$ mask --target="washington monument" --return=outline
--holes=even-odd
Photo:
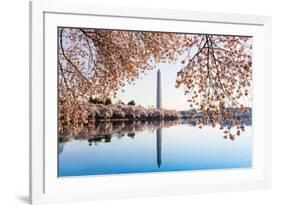
[[[157,109],[161,109],[162,107],[162,95],[161,90],[162,92],[161,87],[161,73],[159,69],[158,68],[157,75],[157,92],[156,107]]]

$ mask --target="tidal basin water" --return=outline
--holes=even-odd
[[[96,175],[134,173],[202,170],[217,169],[240,168],[251,168],[252,164],[252,129],[250,125],[246,126],[245,131],[233,141],[229,139],[224,139],[222,131],[217,128],[213,128],[209,126],[204,126],[201,130],[191,122],[183,121],[153,122],[107,122],[99,123],[91,127],[87,127],[75,137],[66,136],[61,139],[58,147],[59,159],[58,163],[59,167],[58,173],[58,177]]]

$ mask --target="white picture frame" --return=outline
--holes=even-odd
[[[32,1],[30,5],[30,203],[39,204],[54,202],[73,202],[78,201],[168,195],[228,191],[236,191],[254,189],[267,188],[271,187],[271,18],[263,16],[228,14],[152,9],[107,7],[88,4],[39,1]],[[226,170],[141,174],[134,174],[118,176],[78,177],[66,180],[56,178],[57,169],[56,164],[56,127],[56,94],[53,89],[56,89],[56,56],[53,52],[56,47],[56,34],[55,29],[59,26],[73,26],[98,27],[102,25],[109,28],[146,30],[175,31],[187,32],[180,29],[180,25],[189,25],[190,30],[198,32],[216,32],[224,34],[230,33],[237,34],[250,34],[254,36],[254,62],[254,107],[256,111],[253,117],[254,136],[253,155],[255,161],[252,170]],[[92,22],[92,18],[96,18],[97,22]]]

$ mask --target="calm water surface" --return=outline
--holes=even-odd
[[[99,123],[91,127],[87,127],[75,137],[67,137],[61,138],[58,149],[59,153],[59,177],[72,176],[98,175],[111,174],[154,172],[179,171],[190,170],[220,169],[231,168],[250,168],[252,161],[252,131],[251,126],[247,126],[243,133],[233,141],[224,139],[221,130],[207,126],[200,129],[190,122],[184,121],[173,121],[161,122],[158,121],[154,122],[117,122],[113,123],[107,122]]]

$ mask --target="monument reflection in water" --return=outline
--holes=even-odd
[[[180,120],[178,121],[134,121],[112,122],[96,122],[92,127],[85,127],[77,136],[64,136],[59,138],[59,145],[58,149],[59,155],[59,177],[112,174],[133,173],[158,172],[194,170],[237,168],[250,168],[252,165],[252,130],[250,125],[246,126],[245,132],[238,138],[234,141],[226,140],[222,138],[220,129],[206,126],[199,130],[195,125],[195,121]]]
[[[160,129],[157,129],[156,133],[157,137],[157,164],[159,168],[161,165],[162,160],[161,157],[162,141],[162,128],[158,128]]]

